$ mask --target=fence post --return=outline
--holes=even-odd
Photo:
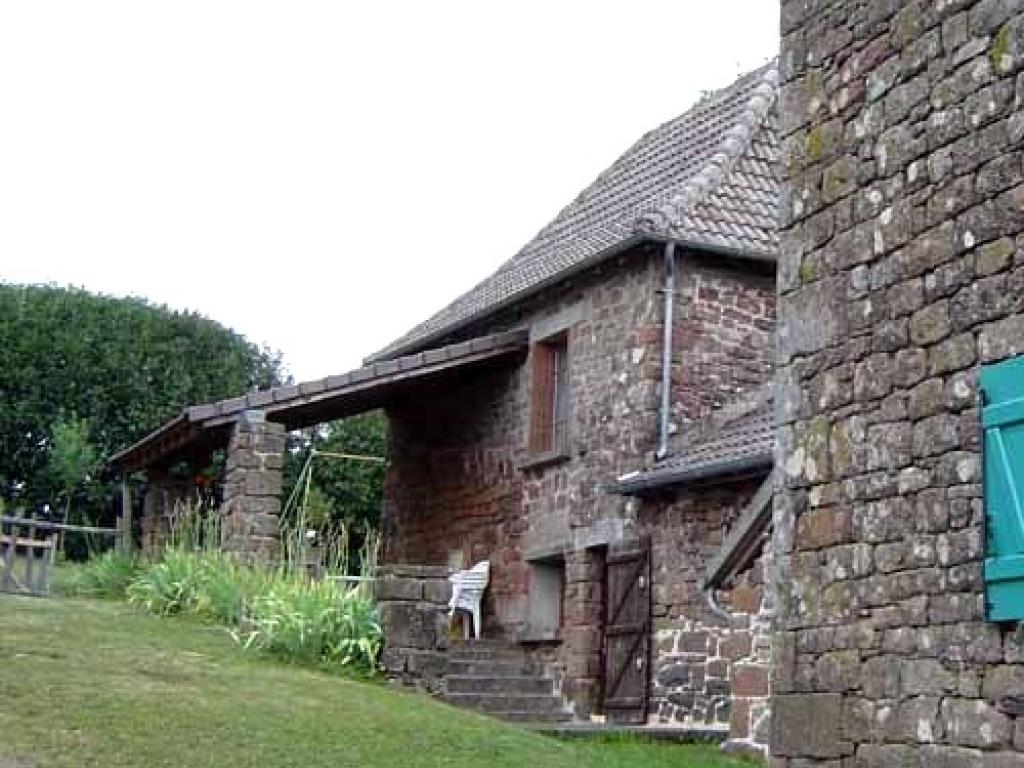
[[[16,525],[12,523],[9,526],[10,535],[4,550],[6,559],[4,565],[3,588],[7,590],[13,590],[15,582],[14,571],[14,566],[16,555],[18,529]]]
[[[132,547],[132,509],[130,487],[126,479],[122,479],[121,486],[121,500],[122,504],[121,515],[119,519],[119,525],[120,531],[118,545],[120,550],[126,554],[130,554]]]

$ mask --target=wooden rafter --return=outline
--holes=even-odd
[[[769,474],[745,508],[736,523],[723,542],[719,551],[708,565],[704,585],[705,589],[718,587],[724,584],[748,562],[761,543],[763,535],[770,523],[774,485],[774,476]]]

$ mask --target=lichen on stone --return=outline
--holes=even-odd
[[[1007,72],[1012,68],[1013,62],[1010,52],[1011,42],[1011,33],[1009,24],[1002,27],[995,37],[989,51],[989,58],[992,65],[998,72]]]
[[[807,158],[811,163],[815,163],[819,161],[823,155],[824,151],[824,143],[823,128],[819,125],[813,128],[808,134],[807,139]]]

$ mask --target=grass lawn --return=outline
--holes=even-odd
[[[310,768],[356,766],[458,766],[551,768],[568,766],[705,768],[749,765],[718,756],[716,748],[620,742],[601,743],[561,741],[457,710],[424,697],[258,658],[236,649],[224,630],[181,619],[157,619],[115,602],[62,599],[32,599],[0,595],[0,768],[35,768],[43,766],[176,767]]]

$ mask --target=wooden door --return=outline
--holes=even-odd
[[[623,548],[609,550],[606,559],[606,612],[604,650],[605,713],[610,723],[643,723],[647,720],[649,685],[651,618],[651,562],[649,541],[642,541]]]

